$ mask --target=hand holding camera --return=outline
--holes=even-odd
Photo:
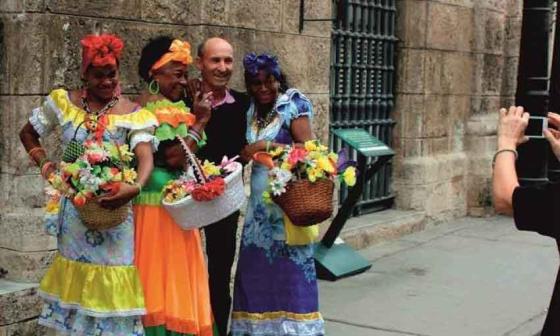
[[[550,127],[543,129],[543,134],[549,142],[554,153],[558,160],[560,160],[560,131],[558,130],[560,127],[560,115],[549,111],[548,116],[548,125],[552,127]]]

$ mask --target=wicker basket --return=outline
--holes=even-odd
[[[162,200],[162,204],[167,211],[178,225],[187,230],[200,228],[215,223],[224,218],[230,215],[241,208],[245,201],[245,194],[242,176],[243,167],[240,163],[234,162],[235,166],[235,170],[224,178],[225,184],[225,192],[220,196],[210,201],[196,201],[190,196],[172,203]],[[195,171],[197,178],[203,179],[198,183],[204,183],[206,179],[194,156],[184,141],[178,137],[185,151],[188,161],[190,161]]]
[[[88,228],[94,230],[104,230],[112,228],[121,224],[127,219],[130,209],[130,205],[127,204],[115,209],[109,209],[101,207],[95,200],[88,200],[83,206],[75,207],[84,225]]]
[[[176,202],[170,203],[162,201],[164,207],[179,226],[186,230],[200,228],[216,222],[230,215],[241,208],[245,201],[245,195],[242,177],[242,164],[236,163],[237,166],[234,172],[229,174],[224,180],[226,185],[224,194],[210,201],[204,202],[195,201],[191,196],[182,199]]]
[[[321,222],[329,218],[333,212],[333,199],[334,183],[328,179],[320,179],[315,182],[311,182],[305,179],[289,182],[284,193],[279,196],[274,196],[273,199],[290,219],[294,225],[301,226],[310,226]]]

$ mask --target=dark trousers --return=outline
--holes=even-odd
[[[208,259],[209,284],[211,304],[214,317],[220,336],[226,336],[231,307],[232,299],[230,293],[231,272],[235,255],[237,226],[240,213],[238,211],[216,223],[210,225],[204,228],[206,243],[206,251]]]

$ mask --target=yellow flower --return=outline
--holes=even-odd
[[[351,166],[344,171],[344,172],[342,176],[345,183],[349,186],[354,186],[356,183],[356,168]]]
[[[133,169],[128,168],[124,168],[123,173],[124,178],[124,182],[129,183],[133,183],[136,181],[137,175],[136,171]],[[118,175],[120,175],[119,173]]]
[[[207,177],[220,175],[220,169],[214,164],[207,160],[205,160],[203,165],[202,168],[204,173]]]
[[[309,140],[304,143],[305,149],[308,151],[316,151],[318,149],[317,142],[314,140]]]
[[[312,168],[307,168],[306,173],[307,171],[308,180],[311,182],[315,182],[317,178],[316,171],[316,169]]]
[[[333,165],[330,160],[327,157],[323,156],[322,156],[317,159],[317,164],[319,168],[326,172],[331,174],[335,172],[335,169]]]
[[[269,151],[269,153],[272,157],[276,157],[281,155],[284,151],[284,148],[280,147],[275,147],[275,148]]]
[[[290,163],[286,161],[282,162],[282,163],[280,168],[284,170],[291,171],[292,169],[292,167]]]
[[[328,158],[333,162],[338,162],[338,154],[334,153],[335,152],[331,152],[328,154]]]
[[[314,167],[310,167],[306,169],[307,174],[309,182],[314,182],[319,178],[323,178],[324,176],[323,172],[320,168]]]
[[[55,214],[59,212],[59,204],[61,204],[57,201],[48,201],[45,209],[46,213],[51,214]]]

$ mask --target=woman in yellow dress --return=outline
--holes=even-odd
[[[140,336],[144,334],[140,317],[145,311],[142,287],[134,262],[134,233],[132,210],[124,222],[117,226],[106,230],[89,229],[82,222],[75,207],[69,199],[63,197],[60,202],[60,218],[47,230],[58,237],[58,254],[40,284],[39,295],[44,298],[45,304],[38,322],[64,335],[101,335]],[[63,149],[74,139],[82,142],[94,133],[99,134],[101,129],[103,140],[123,144],[127,142],[135,154],[138,164],[137,170],[138,176],[135,184],[120,183],[120,188],[113,196],[97,198],[100,205],[107,208],[116,208],[128,203],[137,195],[150,174],[153,164],[152,150],[154,145],[152,132],[157,123],[156,118],[147,110],[121,96],[119,86],[119,58],[124,45],[120,39],[113,35],[90,35],[82,39],[82,78],[85,86],[80,90],[55,89],[47,96],[43,105],[33,110],[29,121],[20,132],[21,139],[28,153],[40,167],[42,176],[46,179],[56,169],[56,165],[48,160],[39,140],[60,129]],[[97,120],[95,130],[88,121]]]

